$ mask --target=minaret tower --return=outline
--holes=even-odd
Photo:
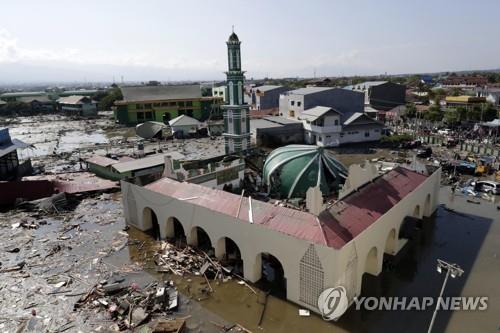
[[[226,105],[222,105],[224,121],[224,132],[225,148],[226,154],[229,154],[242,151],[250,148],[250,133],[249,110],[249,105],[244,103],[244,73],[241,69],[241,65],[240,42],[238,37],[233,31],[227,42],[228,56],[227,86],[226,97]]]

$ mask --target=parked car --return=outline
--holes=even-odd
[[[416,156],[420,158],[427,158],[431,156],[432,154],[432,149],[429,147],[424,147],[426,148],[418,149],[416,155]]]
[[[438,134],[443,135],[450,135],[452,132],[452,130],[447,128],[443,129],[438,130]]]
[[[500,184],[499,182],[491,181],[477,181],[474,185],[476,191],[487,193],[496,194],[494,195],[500,194]]]
[[[421,146],[422,144],[423,143],[419,140],[413,140],[415,141],[410,141],[401,143],[401,148],[406,149],[413,149]]]

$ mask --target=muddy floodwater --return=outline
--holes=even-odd
[[[129,284],[136,283],[143,287],[155,280],[174,281],[181,294],[180,309],[174,316],[188,316],[188,332],[220,332],[220,326],[238,322],[254,332],[426,332],[433,311],[356,311],[353,306],[338,322],[328,322],[313,314],[307,318],[298,316],[299,307],[270,295],[263,315],[264,292],[254,286],[249,287],[237,283],[237,278],[224,282],[210,281],[214,292],[208,295],[202,291],[208,286],[198,275],[181,277],[171,274],[157,273],[153,258],[161,243],[144,233],[133,228],[124,231],[120,193],[84,199],[71,211],[50,216],[34,211],[17,210],[0,213],[0,231],[2,238],[0,257],[0,271],[24,261],[24,269],[0,272],[0,332],[54,332],[62,328],[67,332],[107,331],[114,324],[105,311],[92,308],[73,311],[73,304],[98,281],[122,276]],[[459,264],[466,271],[462,277],[449,280],[444,296],[468,295],[489,297],[488,310],[479,312],[438,311],[434,332],[494,332],[500,327],[500,288],[500,238],[499,215],[494,202],[482,200],[477,204],[467,202],[467,197],[452,195],[449,187],[441,190],[441,204],[434,217],[424,221],[422,227],[396,258],[386,258],[383,271],[379,277],[365,276],[362,294],[366,296],[438,296],[444,276],[436,273],[436,262],[438,258]],[[257,326],[262,315],[262,324]]]
[[[383,272],[377,278],[365,274],[362,292],[364,296],[388,296],[411,297],[438,296],[444,276],[436,272],[436,262],[438,258],[459,264],[465,271],[464,276],[448,281],[444,296],[470,295],[475,296],[489,296],[489,307],[487,311],[475,312],[457,312],[443,311],[438,313],[433,332],[491,332],[500,328],[500,246],[500,235],[499,214],[495,203],[483,200],[480,204],[468,203],[466,197],[452,194],[448,187],[441,190],[441,205],[434,216],[424,221],[422,228],[397,257],[386,259]],[[353,306],[338,322],[326,322],[319,316],[299,317],[298,306],[272,296],[269,297],[261,326],[257,326],[263,309],[264,293],[259,290],[256,295],[248,288],[233,280],[225,283],[212,283],[215,291],[210,297],[199,300],[203,307],[231,322],[238,322],[253,331],[284,332],[422,332],[427,330],[432,314],[432,309],[427,311],[356,311]],[[174,275],[158,276],[151,258],[158,245],[149,236],[135,229],[130,229],[130,239],[145,242],[140,251],[133,245],[108,259],[120,264],[140,262],[148,273],[163,279],[174,279],[184,295],[194,297],[189,293],[199,287],[203,279],[194,277],[188,282],[186,278],[179,278]]]

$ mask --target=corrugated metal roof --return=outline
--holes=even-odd
[[[373,86],[376,86],[387,83],[389,81],[367,81],[362,83],[346,86],[345,85],[344,89],[353,90],[365,90]]]
[[[338,244],[345,235],[350,235],[351,239],[357,236],[376,221],[396,204],[413,191],[427,179],[427,176],[401,167],[397,167],[386,174],[369,183],[357,191],[352,193],[342,200],[337,202],[326,212],[319,218],[329,226],[335,221],[342,229],[342,237],[334,238],[338,235],[333,234],[326,239],[333,242],[333,244]]]
[[[49,96],[37,96],[33,95],[35,96],[29,96],[19,97],[18,96],[17,101],[24,103],[32,103],[33,101],[37,101],[41,103],[47,103],[52,101],[47,97]]]
[[[169,125],[172,126],[196,126],[200,124],[200,120],[199,122],[197,119],[190,117],[186,115],[181,115],[169,121]]]
[[[0,145],[0,157],[4,156],[9,153],[10,153],[15,150],[20,149],[26,148],[30,147],[30,145],[20,140],[16,139],[12,139],[10,143]]]
[[[170,152],[163,154],[158,154],[143,158],[130,161],[120,162],[113,165],[113,167],[117,172],[121,173],[155,167],[156,166],[163,165],[165,162],[165,156],[171,156],[172,159],[179,160],[185,159],[185,156],[183,154],[176,152]]]
[[[284,207],[277,206],[252,199],[253,219],[253,223],[298,238],[321,244],[325,244],[325,240],[320,226],[315,216],[309,213]],[[240,201],[240,196],[228,192],[190,183],[180,182],[167,178],[163,178],[144,187],[150,190],[181,200],[188,199],[186,202],[194,205],[201,206],[213,211],[232,216],[236,218]],[[240,211],[238,218],[243,221],[249,222],[248,212],[249,210],[249,198],[243,198]]]
[[[104,167],[107,167],[117,163],[119,163],[119,161],[103,156],[95,155],[90,158],[85,160],[88,163],[90,163]]]
[[[89,97],[85,96],[71,95],[73,96],[62,97],[57,100],[58,103],[67,104],[77,104],[81,103],[84,99],[92,101]]]
[[[328,90],[332,90],[335,88],[331,87],[304,87],[306,88],[301,88],[287,92],[287,94],[306,95],[324,91]]]
[[[123,95],[123,101],[118,101],[116,102],[154,101],[176,99],[190,99],[201,98],[201,90],[199,85],[174,85],[170,86],[138,86],[120,87]]]
[[[339,114],[341,113],[339,112],[334,109],[330,107],[321,106],[317,106],[306,110],[301,113],[300,118],[301,119],[305,119],[311,121],[313,121],[317,119],[325,114],[330,111],[333,111]]]
[[[276,85],[261,85],[263,86],[254,87],[252,90],[256,91],[265,92],[276,89],[281,88],[284,86]]]
[[[274,205],[252,199],[253,217],[253,223],[307,241],[339,249],[371,225],[396,204],[426,180],[426,176],[404,168],[398,167],[353,193],[323,212],[318,217],[307,212]],[[188,203],[206,208],[219,213],[236,217],[240,200],[240,196],[223,191],[210,188],[195,184],[180,182],[167,178],[163,178],[144,187],[147,189],[179,200],[188,199]],[[244,197],[238,218],[243,221],[248,222],[249,199]]]
[[[292,119],[290,119],[280,116],[266,116],[262,118],[278,124],[286,125],[289,124],[294,124],[301,123],[300,121]]]

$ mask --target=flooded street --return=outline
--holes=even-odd
[[[100,281],[124,281],[124,285],[145,288],[155,281],[172,281],[180,294],[180,307],[171,317],[187,319],[187,332],[222,332],[221,327],[237,323],[254,332],[412,332],[426,331],[432,315],[432,308],[425,311],[356,311],[353,305],[338,322],[326,322],[319,315],[298,316],[299,306],[270,295],[265,306],[265,292],[253,285],[247,286],[235,277],[227,281],[215,280],[206,281],[202,276],[181,276],[157,271],[155,256],[163,245],[151,236],[125,224],[120,192],[72,198],[66,211],[49,214],[29,207],[0,212],[0,332],[97,332],[115,331],[117,327],[110,314],[97,304],[88,304],[73,312],[74,304]],[[432,218],[425,219],[403,250],[395,257],[385,257],[382,273],[377,277],[364,274],[362,296],[437,297],[444,277],[436,272],[436,260],[441,259],[459,264],[466,272],[460,278],[449,279],[444,296],[489,296],[489,309],[482,312],[438,312],[433,332],[450,332],[495,331],[500,328],[500,292],[498,287],[500,271],[500,230],[498,205],[500,196],[492,196],[490,202],[480,197],[472,199],[461,194],[452,195],[449,187],[442,187],[440,195],[440,207]],[[103,114],[99,119],[71,121],[64,117],[52,116],[19,120],[11,125],[11,135],[36,146],[26,152],[36,164],[44,164],[47,171],[79,171],[79,159],[96,154],[133,154],[138,139],[133,128],[121,127],[114,124],[109,114]],[[223,154],[223,139],[195,139],[146,143],[146,152],[178,151],[190,159]],[[374,159],[394,159],[394,154],[387,149],[341,149],[337,151],[340,162],[348,165]],[[208,282],[215,292],[207,293]]]

